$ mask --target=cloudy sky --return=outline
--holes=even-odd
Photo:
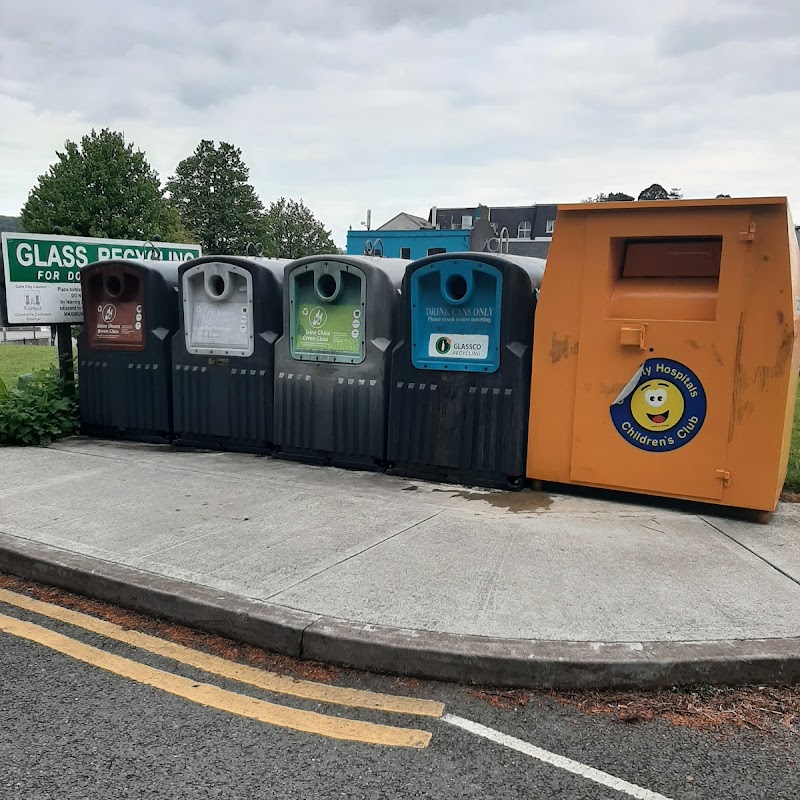
[[[371,207],[375,226],[402,210],[426,216],[430,206],[576,201],[605,190],[637,193],[652,182],[683,189],[685,196],[788,195],[800,221],[800,0],[501,0],[495,12],[489,0],[155,0],[57,2],[53,0],[4,0],[0,35],[0,213],[17,214],[37,176],[45,171],[66,139],[77,139],[93,126],[123,130],[165,179],[202,138],[230,141],[242,148],[255,187],[265,204],[281,195],[304,199],[343,246],[348,226],[358,227]]]

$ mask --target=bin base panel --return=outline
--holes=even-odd
[[[703,513],[704,508],[718,514],[724,509],[737,516],[762,523],[777,509],[777,501],[770,507],[761,508],[736,504],[735,502],[673,494],[570,481],[571,482],[534,478],[528,479],[534,489],[557,493],[570,494],[602,495],[622,502],[637,503],[640,497],[642,504],[655,504],[666,507],[678,508],[684,506],[693,513]]]
[[[189,434],[178,434],[172,443],[177,447],[189,449],[198,449],[246,453],[258,455],[272,455],[275,446],[268,442],[256,442],[231,439],[220,437],[206,437]]]
[[[272,454],[275,458],[317,465],[341,467],[341,468],[380,472],[385,470],[385,464],[383,460],[377,457],[353,455],[349,456],[328,451],[314,450],[282,446]]]
[[[439,468],[429,465],[407,464],[400,463],[389,466],[385,472],[390,475],[408,478],[414,478],[428,481],[495,489],[518,491],[526,487],[527,481],[524,475],[513,476],[497,473],[475,472],[464,471],[456,469]]]
[[[122,429],[114,427],[102,426],[81,423],[80,434],[94,438],[133,441],[147,443],[172,443],[172,434],[167,431],[142,430],[127,428]]]

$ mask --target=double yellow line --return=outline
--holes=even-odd
[[[336,739],[395,747],[426,748],[432,735],[427,731],[365,722],[288,707],[229,691],[207,683],[202,683],[122,657],[108,653],[38,625],[0,614],[0,631],[25,639],[112,673],[209,707],[272,725]],[[445,712],[442,703],[298,680],[233,662],[71,610],[40,601],[0,588],[0,602],[101,635],[107,638],[165,657],[218,676],[250,685],[266,691],[318,702],[389,713],[438,718]]]

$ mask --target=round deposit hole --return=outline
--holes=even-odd
[[[329,300],[333,298],[336,292],[337,285],[336,280],[333,275],[326,273],[319,276],[317,280],[317,290],[321,298],[325,300]]]
[[[117,275],[109,275],[106,279],[106,291],[109,296],[118,298],[122,290],[122,283],[120,279]]]
[[[220,297],[224,294],[226,286],[224,277],[216,274],[209,277],[208,282],[208,290],[211,296],[216,297]]]
[[[449,299],[456,302],[464,299],[467,292],[467,282],[463,275],[456,274],[452,274],[445,280],[445,291]]]

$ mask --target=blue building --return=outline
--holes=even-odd
[[[450,252],[481,251],[505,252],[546,258],[554,228],[557,208],[554,204],[491,208],[484,206],[442,209],[435,207],[431,209],[427,219],[403,212],[374,230],[352,230],[348,231],[346,252],[350,255],[372,254],[398,258],[415,259],[439,253]]]
[[[347,255],[358,255],[371,254],[415,260],[430,255],[447,252],[463,252],[470,249],[470,230],[439,230],[432,228],[421,228],[414,230],[348,230],[346,251]]]

